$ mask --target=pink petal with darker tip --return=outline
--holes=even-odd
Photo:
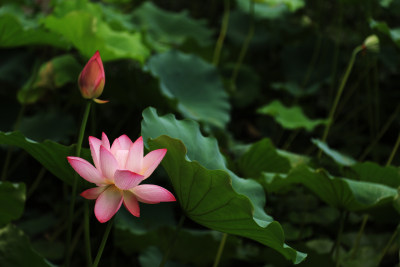
[[[114,174],[118,167],[118,163],[117,161],[110,151],[106,149],[102,144],[100,147],[100,164],[102,173],[106,179],[113,181],[114,179]]]
[[[91,164],[87,161],[81,158],[77,157],[67,157],[68,160],[70,164],[77,173],[83,178],[88,181],[92,183],[98,184],[102,184],[105,183],[105,180],[100,172]]]
[[[167,151],[167,149],[158,149],[148,153],[143,159],[142,165],[142,169],[140,173],[146,178],[150,176],[160,163],[164,157]]]
[[[139,137],[130,147],[128,156],[125,167],[129,170],[138,173],[140,172],[142,168],[143,154],[143,141],[142,137]]]
[[[106,148],[108,149],[106,150],[110,150],[110,143],[108,138],[106,134],[103,132],[102,135],[102,145]]]
[[[123,190],[127,190],[132,188],[138,185],[144,178],[143,176],[128,170],[118,170],[115,172],[114,179],[115,184],[119,189]]]
[[[134,194],[129,191],[123,191],[123,201],[124,205],[131,214],[137,217],[140,217],[140,210],[138,201],[135,196]]]
[[[102,142],[102,141],[95,137],[90,136],[89,138],[89,142],[91,153],[92,159],[94,163],[96,168],[100,170],[99,157],[100,150],[100,146]]]
[[[109,186],[104,192],[100,194],[96,201],[94,211],[95,215],[99,222],[103,223],[106,222],[112,218],[119,209],[121,205],[123,200],[122,197],[122,192],[115,187],[113,186]]]
[[[154,204],[162,202],[169,202],[176,201],[176,200],[172,193],[165,189],[165,188],[155,185],[147,184],[142,184],[144,185],[139,185],[135,187],[130,190],[136,196],[139,201],[145,203],[150,204]]]
[[[84,191],[80,194],[83,197],[87,199],[97,199],[99,195],[103,192],[105,191],[108,186],[101,186],[99,187],[91,188]]]

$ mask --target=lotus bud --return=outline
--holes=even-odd
[[[363,46],[366,50],[373,52],[379,52],[379,38],[375,35],[369,35],[365,40]]]
[[[78,84],[83,98],[88,99],[92,99],[98,103],[104,103],[109,101],[105,101],[97,99],[102,93],[104,88],[105,82],[105,74],[102,61],[100,55],[101,54],[97,51],[90,59],[80,74],[78,80]]]

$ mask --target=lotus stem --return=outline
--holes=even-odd
[[[399,224],[395,231],[394,231],[387,244],[380,255],[377,263],[377,266],[380,266],[380,263],[389,249],[397,235],[398,235],[400,226],[400,224]]]
[[[113,220],[111,220],[107,223],[107,227],[103,236],[103,238],[100,245],[97,255],[93,264],[92,267],[97,267],[100,261],[104,248],[110,232],[113,224]]]
[[[353,52],[345,73],[338,90],[329,114],[328,121],[328,123],[326,124],[324,132],[322,138],[322,142],[326,142],[327,137],[331,126],[333,123],[334,117],[336,110],[337,106],[339,102],[348,78],[350,74],[354,64],[356,56],[362,49],[362,46],[357,46],[353,51]],[[319,150],[318,157],[319,159],[322,155],[322,150]]]
[[[213,267],[217,267],[219,264],[224,248],[228,234],[226,233],[224,233],[221,239],[220,243],[215,260],[213,266]]]
[[[74,211],[75,201],[77,189],[77,185],[78,177],[77,173],[75,173],[73,183],[71,195],[71,200],[69,210],[68,223],[66,249],[67,250],[66,261],[65,266],[68,267],[70,263],[70,258],[72,254],[72,250],[70,248],[72,232],[73,217]],[[79,157],[81,153],[81,149],[86,126],[90,111],[92,101],[88,99],[86,106],[83,116],[81,125],[79,133],[77,145],[76,150],[76,156]],[[90,243],[85,245],[90,249]]]
[[[389,166],[391,163],[397,151],[400,144],[400,132],[397,139],[397,140],[394,147],[393,148],[393,149],[386,164],[386,166]]]
[[[223,45],[227,31],[229,22],[230,10],[230,0],[224,0],[224,12],[220,31],[216,44],[213,57],[213,65],[218,66]]]
[[[186,217],[182,214],[181,218],[180,219],[176,228],[175,233],[165,253],[159,266],[160,267],[166,266],[165,265],[168,259],[172,249],[175,243],[179,233],[182,227]]]
[[[248,32],[245,40],[242,47],[237,61],[233,71],[232,74],[231,78],[232,90],[236,90],[235,87],[236,80],[242,63],[246,54],[251,40],[254,34],[255,29],[254,16],[254,2],[253,0],[249,0],[250,6],[250,24]]]

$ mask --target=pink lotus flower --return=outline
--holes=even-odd
[[[102,61],[98,50],[95,53],[85,66],[80,74],[78,79],[78,83],[82,97],[88,99],[92,99],[98,103],[105,103],[109,101],[106,101],[97,99],[102,93],[104,88],[105,82],[105,74]]]
[[[147,184],[139,185],[143,180],[149,177],[160,163],[167,151],[166,149],[160,149],[152,151],[143,157],[143,140],[141,136],[133,143],[126,135],[122,135],[114,141],[111,147],[107,137],[103,132],[101,141],[94,137],[89,137],[90,148],[94,166],[84,159],[77,157],[67,157],[70,164],[79,175],[86,180],[98,186],[87,190],[80,194],[87,199],[97,199],[95,205],[94,212],[97,219],[102,223],[106,222],[112,218],[119,209],[123,203],[129,212],[136,217],[140,217],[140,211],[138,201],[149,204],[176,201],[175,197],[168,190],[156,185]]]

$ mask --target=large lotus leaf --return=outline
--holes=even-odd
[[[148,141],[149,145],[151,149],[166,148],[168,152],[162,163],[168,174],[173,185],[175,194],[181,205],[186,215],[194,221],[208,228],[253,239],[278,251],[287,258],[291,260],[295,263],[301,262],[305,257],[305,255],[291,248],[284,243],[285,238],[282,227],[278,222],[271,219],[264,221],[264,227],[257,224],[253,216],[253,206],[249,198],[236,192],[232,185],[232,181],[228,172],[220,170],[209,170],[205,168],[198,163],[187,159],[186,148],[181,141],[166,136],[162,136],[156,139],[152,139]]]
[[[346,178],[330,176],[324,169],[314,170],[306,166],[300,166],[295,168],[287,175],[276,175],[264,174],[263,186],[269,191],[277,191],[294,184],[301,184],[308,188],[322,200],[333,207],[350,211],[357,211],[364,210],[391,203],[397,194],[396,189],[384,185],[368,182],[351,180]]]
[[[301,165],[308,164],[310,161],[310,157],[304,155],[298,154],[291,152],[279,149],[276,149],[277,154],[288,159],[291,167],[295,167],[299,165]]]
[[[59,0],[55,0],[51,2],[53,9],[52,14],[58,17],[64,16],[70,12],[75,11],[82,11],[87,12],[101,20],[102,19],[107,22],[112,29],[119,30],[131,30],[135,29],[134,25],[132,24],[131,19],[132,15],[123,13],[114,5],[105,5],[101,3],[88,0],[77,0],[69,1]]]
[[[238,161],[238,166],[241,176],[256,178],[260,176],[262,172],[268,172],[287,173],[290,168],[290,164],[289,160],[284,157],[279,155],[276,150],[272,143],[269,139],[263,139],[258,142],[254,143],[247,152],[240,157]]]
[[[14,8],[10,6],[3,6],[0,10],[0,47],[11,47],[29,45],[49,45],[57,47],[63,48],[67,47],[67,43],[59,38],[57,34],[47,32],[38,24],[36,20],[32,19],[27,19],[21,10]]]
[[[400,186],[400,177],[399,168],[391,166],[387,166],[383,167],[373,162],[365,162],[361,163],[357,163],[350,168],[357,174],[356,179],[358,180],[371,182],[378,183],[392,187],[396,188]]]
[[[47,91],[53,89],[58,88],[64,85],[69,82],[75,82],[79,74],[83,67],[80,65],[72,55],[67,54],[55,58],[41,65],[38,73],[34,73],[31,79],[22,88],[18,93],[17,97],[21,104],[29,104],[37,102]]]
[[[22,118],[19,125],[19,131],[25,136],[30,139],[41,142],[47,139],[57,142],[68,142],[70,137],[74,134],[76,129],[73,117],[71,114],[67,113],[57,110],[50,109],[45,112],[39,112],[31,116],[27,116]]]
[[[148,67],[152,74],[160,80],[160,86],[163,94],[169,98],[177,100],[178,109],[185,117],[205,122],[220,127],[224,127],[229,120],[229,114],[230,106],[228,100],[228,96],[224,89],[222,82],[218,75],[216,68],[195,55],[187,55],[177,51],[172,51],[161,54],[157,54],[151,57],[148,63]]]
[[[133,12],[133,18],[142,29],[146,31],[146,37],[149,38],[150,43],[158,50],[164,50],[169,47],[183,44],[187,39],[191,38],[201,45],[207,45],[211,43],[211,38],[213,34],[213,31],[206,27],[206,21],[200,20],[195,20],[189,17],[188,11],[183,11],[179,13],[165,11],[159,8],[151,2],[145,2]]]
[[[0,229],[0,260],[1,266],[27,266],[43,267],[55,266],[48,262],[34,250],[31,245],[27,236],[19,229],[15,225],[10,224]]]
[[[329,121],[324,119],[320,119],[312,120],[305,116],[302,110],[299,106],[294,106],[289,108],[283,105],[279,100],[276,100],[258,109],[257,112],[261,114],[268,115],[272,116],[283,128],[288,129],[293,129],[304,128],[308,131],[312,131],[315,127],[319,125],[325,124]]]
[[[50,141],[45,141],[41,143],[29,139],[18,132],[7,132],[9,133],[0,132],[0,144],[15,146],[23,149],[38,161],[47,169],[57,177],[68,184],[72,185],[74,178],[75,172],[68,163],[66,157],[75,155],[76,151],[75,146],[69,146],[69,147]],[[80,156],[87,159],[91,157],[88,149],[83,149]],[[79,179],[79,181],[83,181],[83,179]]]
[[[290,11],[294,12],[303,7],[304,7],[305,3],[304,0],[251,0],[258,3],[263,3],[271,6],[286,5]]]
[[[232,183],[237,192],[246,195],[253,202],[255,210],[255,217],[260,219],[259,223],[263,226],[263,221],[273,219],[264,212],[265,196],[262,188],[259,184],[252,180],[246,180],[238,177],[226,167],[225,160],[220,151],[216,139],[211,137],[204,137],[201,133],[198,125],[195,121],[189,120],[178,120],[171,114],[159,117],[154,108],[148,108],[143,112],[142,133],[144,140],[150,138],[154,139],[162,135],[166,135],[181,140],[187,148],[187,157],[192,161],[197,161],[206,168],[212,170],[224,170],[228,172],[232,179]]]
[[[72,11],[62,17],[58,17],[51,15],[44,19],[44,25],[51,31],[61,34],[64,38],[72,43],[81,53],[87,57],[91,57],[97,49],[100,51],[103,61],[106,61],[127,58],[136,60],[143,63],[149,55],[149,51],[142,42],[142,38],[140,33],[130,33],[126,31],[114,31],[109,25],[92,14],[85,11]],[[68,24],[68,28],[64,26]]]
[[[297,264],[305,258],[304,254],[296,251],[284,244],[284,235],[281,225],[264,212],[265,196],[260,185],[252,180],[245,180],[238,177],[227,169],[225,162],[219,150],[216,140],[202,135],[196,122],[189,120],[178,121],[170,114],[159,118],[154,108],[150,108],[143,111],[142,133],[144,140],[153,139],[148,143],[152,149],[159,148],[168,148],[168,153],[162,162],[173,184],[175,193],[187,216],[198,223],[215,230],[247,237],[258,241],[275,249]]]
[[[312,142],[327,155],[333,159],[337,164],[344,166],[350,166],[356,164],[356,160],[355,160],[351,157],[343,154],[329,147],[327,143],[323,142],[320,140],[316,139],[312,139]]]
[[[270,5],[263,3],[259,3],[259,1],[253,1],[254,7],[254,14],[255,18],[260,19],[277,19],[282,17],[289,11],[287,6],[283,4],[279,5]],[[250,10],[251,1],[247,0],[236,0],[236,3],[239,9],[247,13],[251,13]]]
[[[21,183],[0,182],[0,225],[4,225],[7,224],[13,220],[18,219],[23,213],[25,202],[25,184]]]

